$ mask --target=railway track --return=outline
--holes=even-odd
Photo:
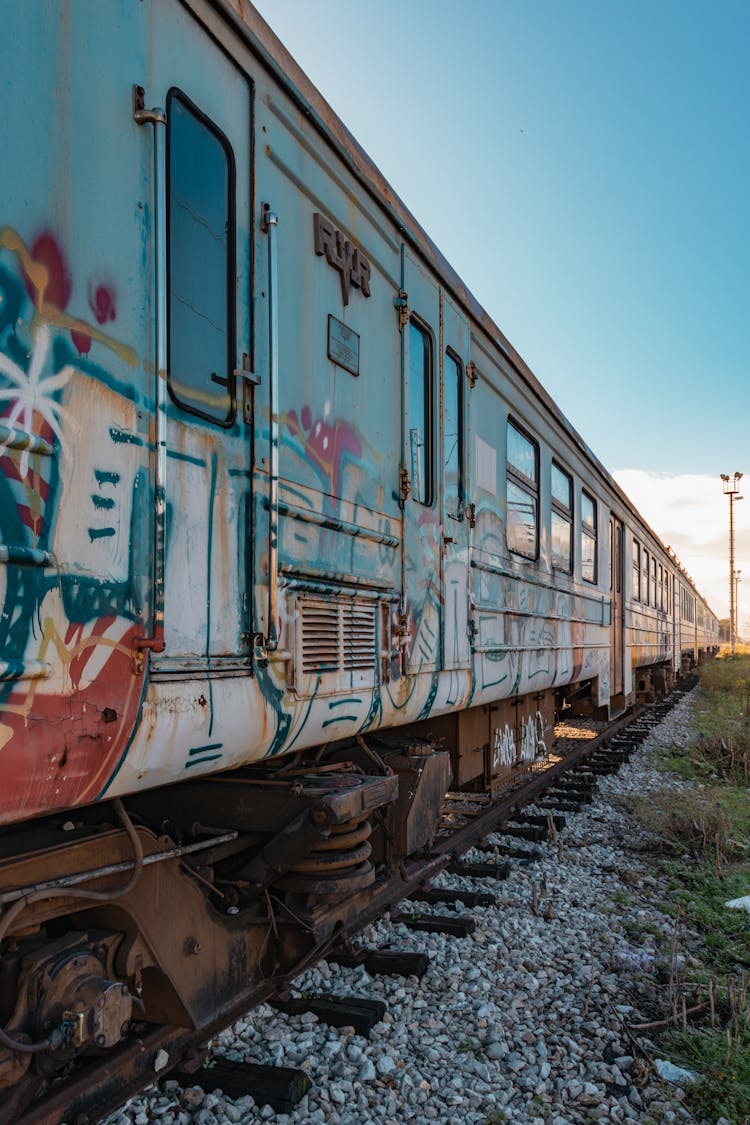
[[[649,732],[697,681],[689,677],[662,702],[623,717],[594,736],[557,740],[544,768],[536,769],[514,788],[491,801],[484,794],[447,793],[435,842],[427,855],[412,859],[375,885],[367,909],[294,972],[295,976],[321,958],[347,965],[368,965],[368,972],[416,972],[418,964],[391,951],[358,950],[354,944],[357,933],[391,909],[392,919],[415,929],[470,933],[473,926],[471,917],[436,915],[430,909],[444,902],[463,901],[467,907],[482,905],[482,892],[444,891],[430,884],[443,871],[481,878],[504,878],[512,861],[533,858],[533,846],[559,831],[566,816],[576,813],[591,797],[597,778],[616,771],[640,745]],[[143,1029],[141,1035],[109,1054],[101,1066],[84,1066],[28,1104],[7,1104],[0,1112],[0,1123],[19,1121],[20,1125],[93,1125],[157,1080],[173,1075],[187,1085],[205,1080],[206,1042],[263,1001],[270,1001],[283,1010],[298,1011],[306,1006],[290,999],[288,990],[292,977],[272,978],[254,990],[250,1006],[245,998],[199,1032],[178,1028]],[[259,1098],[281,1109],[290,1108],[306,1089],[302,1072],[281,1068],[234,1066],[210,1070],[209,1088],[260,1091]],[[319,1006],[317,1013],[323,1022],[344,1023],[367,1030],[383,1013],[351,1002]],[[464,858],[490,834],[500,832],[519,841],[518,850],[507,845],[481,860]],[[406,899],[427,904],[428,910],[394,913],[397,904]]]

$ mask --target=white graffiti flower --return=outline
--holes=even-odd
[[[75,371],[73,366],[67,365],[58,372],[47,375],[43,374],[50,348],[51,333],[48,325],[39,325],[34,335],[28,370],[24,370],[5,354],[0,351],[0,375],[4,375],[12,385],[0,389],[0,400],[16,400],[9,414],[1,420],[11,428],[19,427],[24,432],[30,435],[34,412],[42,417],[62,445],[63,439],[61,424],[68,424],[70,420],[65,409],[51,396],[65,386]],[[25,474],[28,467],[28,451],[24,450],[21,457],[21,471]]]

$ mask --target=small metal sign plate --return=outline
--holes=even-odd
[[[355,376],[359,376],[360,338],[357,333],[329,313],[328,320],[328,355],[329,359]]]

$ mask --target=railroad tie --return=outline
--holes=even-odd
[[[503,861],[470,862],[458,859],[451,862],[446,869],[451,873],[457,875],[483,879],[490,878],[498,880],[505,880],[510,872],[510,863]],[[449,891],[447,901],[454,901],[458,896]],[[465,905],[474,905],[468,901]]]
[[[258,1106],[269,1104],[278,1114],[288,1114],[292,1112],[309,1090],[312,1084],[308,1075],[302,1069],[229,1060],[212,1055],[209,1066],[205,1066],[196,1073],[184,1073],[179,1070],[172,1072],[171,1077],[176,1077],[189,1084],[197,1084],[207,1093],[220,1088],[225,1095],[235,1100],[250,1094]]]
[[[415,913],[405,912],[391,915],[391,922],[403,924],[412,930],[430,933],[443,933],[458,937],[466,937],[473,933],[475,926],[475,920],[469,916],[451,916],[439,914],[433,915],[422,915]]]
[[[541,852],[536,849],[523,849],[504,844],[492,845],[494,851],[510,859],[514,859],[523,863],[530,863],[539,860],[541,856]]]
[[[520,811],[514,815],[514,823],[526,824],[539,827],[545,829],[545,836],[548,825],[548,817],[544,814],[536,814]],[[565,816],[555,815],[552,818],[554,823],[555,829],[559,831],[563,830],[565,826]],[[539,800],[540,807],[544,807],[544,797]]]
[[[588,795],[579,799],[562,799],[548,793],[544,799],[544,807],[557,812],[576,813],[580,812],[583,804],[591,799]]]
[[[362,966],[370,976],[389,975],[408,977],[413,976],[421,980],[430,965],[430,957],[424,953],[386,949],[378,950],[369,950],[365,949],[351,953],[344,951],[336,951],[327,958],[329,962],[344,967],[357,967]]]
[[[409,901],[425,902],[433,905],[459,903],[470,908],[491,906],[495,904],[496,896],[489,892],[460,890],[441,889],[426,887],[409,895]],[[449,870],[453,871],[455,866],[451,866]]]
[[[381,1021],[386,1011],[386,1005],[383,1001],[357,997],[343,997],[333,998],[321,996],[284,999],[275,996],[269,1000],[271,1006],[287,1015],[296,1015],[305,1012],[310,1012],[317,1016],[320,1022],[336,1027],[352,1026],[357,1034],[368,1037],[373,1027]]]
[[[498,829],[498,833],[504,835],[527,840],[534,842],[544,842],[547,838],[547,829],[531,825],[527,825],[512,823],[508,823]]]

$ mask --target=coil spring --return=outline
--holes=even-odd
[[[369,838],[373,829],[366,813],[332,829],[330,835],[316,843],[306,858],[297,862],[283,878],[278,881],[279,888],[298,894],[314,897],[316,901],[330,900],[359,891],[371,885],[375,878],[375,871],[369,858],[372,850]]]

